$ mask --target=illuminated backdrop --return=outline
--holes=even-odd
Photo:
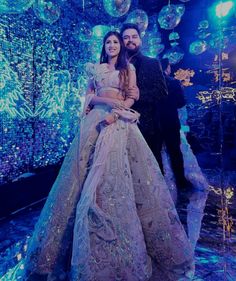
[[[60,22],[50,26],[38,21],[32,12],[18,15],[1,15],[0,20],[0,99],[1,141],[0,146],[1,160],[0,165],[1,183],[14,179],[21,174],[35,168],[58,162],[65,154],[77,128],[82,97],[85,89],[85,80],[82,74],[82,64],[89,58],[82,52],[83,46],[71,36],[65,26]],[[73,27],[68,25],[69,30]]]
[[[119,29],[123,22],[133,22],[138,24],[142,31],[143,41],[143,52],[152,57],[168,57],[172,64],[175,75],[184,85],[188,102],[189,120],[192,138],[197,140],[198,148],[195,144],[195,152],[200,151],[212,152],[219,150],[219,96],[223,101],[223,110],[225,107],[225,128],[228,144],[232,146],[235,141],[232,131],[236,98],[235,91],[235,79],[229,57],[233,51],[232,47],[236,41],[236,26],[231,24],[224,24],[223,32],[218,30],[207,13],[206,6],[199,9],[194,9],[190,6],[193,1],[175,1],[169,5],[159,2],[154,5],[160,5],[158,13],[153,13],[151,5],[144,11],[142,3],[146,1],[88,0],[3,0],[0,5],[0,184],[16,179],[20,175],[38,168],[57,163],[66,153],[76,131],[79,127],[79,115],[84,98],[86,83],[86,76],[84,72],[84,64],[89,61],[96,62],[99,58],[103,36],[109,29]],[[222,56],[222,91],[218,92],[219,72],[217,65],[219,61],[218,47],[223,49]],[[187,26],[181,21],[194,19],[198,18]]]

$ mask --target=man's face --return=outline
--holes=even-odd
[[[129,28],[131,29],[127,29],[123,32],[122,36],[124,44],[127,49],[128,50],[133,51],[137,51],[140,47],[142,43],[141,39],[136,29],[135,29]]]

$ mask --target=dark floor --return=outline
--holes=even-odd
[[[196,263],[196,272],[193,280],[199,281],[202,280],[210,281],[231,280],[236,280],[236,233],[235,229],[236,211],[236,199],[234,195],[234,189],[236,185],[236,173],[230,172],[223,174],[213,170],[206,170],[205,173],[208,179],[209,185],[209,191],[201,191],[197,190],[187,193],[182,193],[178,195],[177,208],[190,240],[195,249]],[[4,220],[0,221],[0,281],[10,281],[18,280],[14,275],[16,267],[19,268],[19,263],[23,258],[27,247],[27,243],[44,202],[44,199],[35,204],[19,211]],[[218,187],[223,185],[223,189]]]

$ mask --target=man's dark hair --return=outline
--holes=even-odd
[[[137,24],[129,23],[124,23],[121,28],[120,33],[122,37],[124,32],[124,31],[128,29],[135,29],[137,32],[140,38],[141,34],[140,30]]]
[[[169,64],[169,60],[167,58],[163,58],[160,60],[163,71],[165,71],[170,63]]]

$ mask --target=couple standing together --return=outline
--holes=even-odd
[[[85,112],[88,105],[92,108],[81,120],[79,133],[75,137],[66,156],[58,176],[53,186],[37,223],[27,251],[24,280],[34,281],[38,280],[103,281],[165,281],[190,280],[194,270],[194,258],[192,249],[184,229],[180,221],[167,186],[155,156],[155,136],[158,128],[153,119],[155,117],[157,100],[164,98],[167,94],[162,72],[158,61],[141,55],[139,48],[141,42],[139,30],[136,25],[128,24],[123,26],[121,33],[109,32],[104,38],[100,64],[90,65],[87,69],[89,80],[85,103]],[[141,112],[140,126],[143,136],[137,126],[139,113],[131,109],[131,107]],[[126,47],[132,64],[126,61]]]

